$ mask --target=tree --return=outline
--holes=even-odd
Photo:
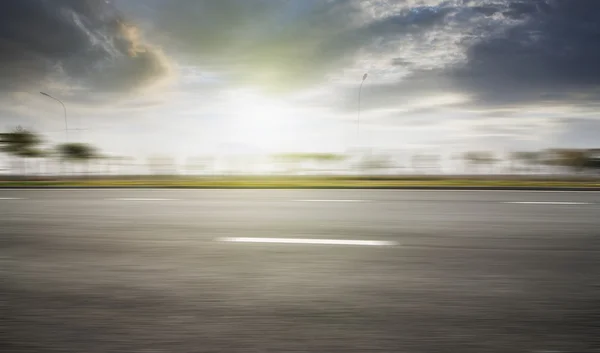
[[[587,159],[587,151],[578,149],[550,149],[543,152],[543,163],[548,166],[557,167],[568,170],[572,172],[581,172],[585,167]]]
[[[26,167],[25,160],[27,158],[39,157],[42,156],[42,152],[37,147],[42,143],[42,139],[38,135],[31,131],[19,126],[9,133],[0,133],[0,150],[17,158],[20,165],[20,171],[24,176]]]
[[[510,154],[510,159],[515,162],[519,164],[519,167],[524,167],[525,171],[531,172],[539,167],[542,161],[542,156],[540,152],[532,151],[517,151]]]
[[[584,164],[584,167],[588,170],[594,171],[595,172],[599,172],[600,170],[600,149],[591,149],[586,152],[586,160]]]
[[[88,144],[82,143],[63,143],[65,144],[57,145],[57,149],[63,161],[67,161],[81,164],[85,164],[86,168],[86,173],[89,168],[89,162],[93,159],[97,158],[99,155],[96,149],[92,146]]]
[[[489,165],[490,169],[497,160],[492,152],[480,151],[472,151],[464,153],[463,157],[464,160],[469,167],[469,171],[474,169],[479,170],[479,166],[484,165]]]
[[[380,154],[378,155],[370,155],[370,154],[363,157],[359,162],[357,166],[359,170],[365,174],[376,174],[376,172],[389,171],[393,166],[393,162],[389,156]]]

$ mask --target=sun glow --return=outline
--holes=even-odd
[[[232,119],[231,125],[228,125],[232,142],[239,143],[263,150],[275,150],[281,147],[281,144],[286,141],[286,136],[289,130],[289,122],[293,111],[289,106],[280,101],[268,98],[255,92],[248,90],[236,90],[227,92],[226,101],[228,114]]]

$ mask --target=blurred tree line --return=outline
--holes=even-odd
[[[102,155],[97,148],[89,144],[77,142],[68,142],[44,148],[44,138],[32,131],[19,126],[11,131],[0,133],[0,151],[10,158],[10,170],[15,174],[23,176],[30,174],[41,175],[43,169],[47,175],[57,174],[72,175],[76,174],[89,175],[92,164],[100,175],[123,175],[123,169],[134,163],[132,158]],[[414,154],[405,165],[399,164],[391,154],[369,152],[360,154],[306,153],[292,153],[272,155],[266,163],[273,166],[272,172],[288,175],[323,174],[343,174],[351,171],[367,175],[387,174],[392,175],[407,171],[412,174],[443,174],[442,157],[435,154]],[[461,163],[465,174],[567,174],[600,173],[600,149],[565,149],[555,148],[538,151],[514,151],[503,156],[489,151],[469,151],[454,156],[453,160]],[[181,171],[189,175],[202,175],[222,169],[226,175],[248,173],[255,160],[244,162],[240,156],[219,162],[215,156],[190,157]],[[137,174],[168,175],[176,175],[180,173],[176,160],[167,156],[152,156],[146,162],[144,168],[147,172],[143,173],[138,170]],[[54,174],[48,171],[59,169]]]
[[[24,176],[28,174],[28,166],[34,161],[34,173],[40,173],[42,163],[51,160],[57,160],[62,169],[66,169],[70,166],[77,165],[83,166],[87,169],[91,161],[100,157],[96,149],[89,144],[72,142],[64,143],[44,149],[41,145],[45,142],[42,137],[30,130],[18,126],[10,132],[0,133],[0,150],[8,155],[12,158],[13,170]]]

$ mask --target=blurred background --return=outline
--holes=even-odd
[[[272,175],[594,175],[600,130],[597,89],[600,81],[596,35],[598,4],[592,1],[537,0],[411,1],[258,1],[225,0],[217,2],[184,0],[168,1],[86,0],[26,1],[3,5],[0,54],[1,76],[0,130],[2,137],[1,177],[23,175],[31,177],[144,175],[181,176]]]
[[[2,151],[1,177],[5,180],[24,178],[28,179],[47,180],[70,178],[92,178],[99,179],[159,177],[166,178],[220,177],[235,176],[357,176],[361,175],[394,177],[421,176],[440,177],[503,177],[526,178],[530,176],[558,178],[596,177],[600,175],[600,149],[574,149],[554,148],[536,151],[510,151],[502,154],[489,151],[477,151],[426,153],[402,150],[353,149],[340,153],[300,153],[262,154],[237,148],[225,148],[217,153],[191,156],[183,158],[164,154],[151,155],[144,158],[105,154],[100,147],[80,142],[72,142],[53,145],[42,135],[20,127],[0,134],[0,147]]]

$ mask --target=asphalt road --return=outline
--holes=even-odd
[[[0,190],[0,296],[0,338],[7,352],[459,352],[600,352],[600,193],[546,192],[311,190]],[[245,242],[275,238],[366,242],[352,245]]]

